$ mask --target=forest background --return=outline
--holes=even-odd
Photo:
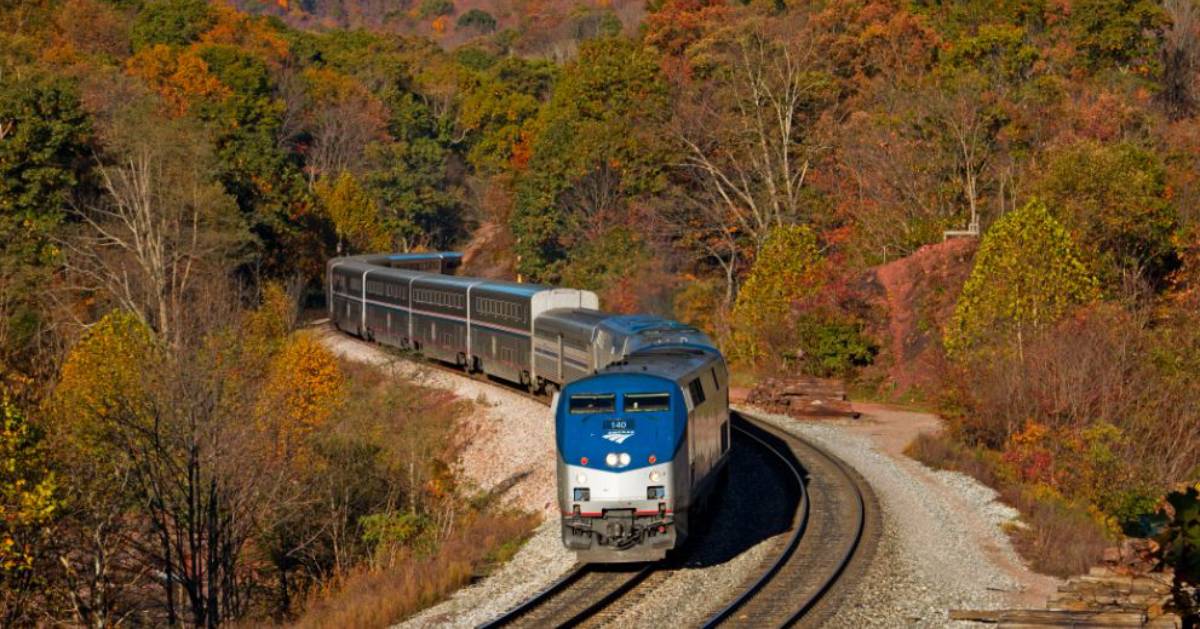
[[[1039,568],[1059,575],[1082,570],[1113,539],[1153,529],[1162,495],[1200,473],[1200,5],[1193,0],[748,0],[613,0],[309,1],[3,0],[0,4],[0,381],[4,386],[0,458],[0,609],[6,622],[151,623],[314,618],[357,623],[354,592],[372,592],[373,622],[387,624],[510,553],[531,521],[453,482],[448,427],[468,409],[414,388],[394,388],[335,359],[295,326],[297,309],[310,305],[326,259],[341,252],[464,249],[469,273],[598,290],[606,309],[672,315],[713,333],[747,385],[763,374],[797,373],[848,378],[862,394],[937,407],[952,430],[914,445],[916,457],[978,475],[1023,509],[1031,526],[1013,534]],[[901,303],[921,355],[919,380],[900,377],[913,355],[889,336],[900,313],[882,296],[891,268],[916,260],[938,260]],[[981,236],[942,244],[944,231],[970,228]]]

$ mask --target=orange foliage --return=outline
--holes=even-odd
[[[660,9],[645,19],[645,43],[665,56],[680,56],[710,29],[723,27],[732,10],[721,0],[667,0]]]
[[[432,21],[431,25],[434,32],[440,35],[446,31],[448,20],[447,16],[439,16]]]
[[[893,77],[897,74],[909,74],[929,67],[941,40],[923,17],[909,12],[901,3],[894,0],[835,0],[824,4],[824,9],[813,17],[813,31],[818,37],[817,47],[827,55],[831,65],[861,81],[878,76]]]
[[[516,172],[524,171],[527,167],[532,156],[534,139],[533,134],[526,130],[521,130],[519,140],[513,144],[510,162],[512,169]]]
[[[200,37],[200,44],[218,44],[233,45],[256,54],[269,61],[278,62],[284,59],[290,50],[285,39],[271,27],[265,19],[249,15],[224,4],[217,3],[212,6],[216,16],[216,24]],[[286,9],[286,0],[280,3]]]
[[[231,95],[231,91],[215,76],[210,73],[206,62],[191,50],[177,51],[166,45],[158,44],[141,49],[126,62],[126,72],[132,76],[139,77],[164,98],[171,113],[176,116],[184,116],[196,102],[204,100],[222,100]]]

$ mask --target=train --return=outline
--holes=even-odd
[[[363,255],[334,258],[327,263],[326,293],[329,318],[335,327],[364,339],[403,349],[550,396],[555,418],[558,489],[563,544],[586,563],[654,562],[685,543],[694,528],[695,516],[726,474],[731,444],[727,366],[712,340],[692,326],[656,316],[601,312],[597,295],[591,291],[457,276],[461,254],[437,253]]]

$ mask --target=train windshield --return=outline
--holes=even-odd
[[[615,394],[576,394],[569,397],[569,410],[573,414],[612,413],[615,409]]]
[[[625,412],[657,412],[669,410],[670,404],[670,393],[661,393],[627,394],[623,395],[623,408]]]

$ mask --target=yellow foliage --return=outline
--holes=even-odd
[[[111,312],[94,325],[71,350],[61,370],[59,383],[55,393],[55,400],[65,423],[62,427],[67,434],[91,443],[103,443],[102,437],[106,423],[118,417],[127,420],[140,414],[147,397],[145,374],[155,366],[158,350],[153,335],[147,326],[133,314],[120,310]]]
[[[317,183],[316,192],[336,230],[340,242],[353,251],[381,251],[389,249],[391,245],[391,236],[384,227],[379,210],[375,202],[350,173],[343,172],[334,181],[324,180]]]
[[[247,343],[253,346],[245,348],[260,356],[268,356],[278,351],[292,329],[296,314],[296,303],[280,283],[272,281],[267,283],[262,290],[261,304],[247,315],[245,329]]]
[[[770,343],[772,334],[788,324],[792,306],[797,302],[814,294],[821,286],[823,260],[818,249],[815,236],[808,227],[800,225],[775,227],[768,236],[757,256],[748,278],[738,294],[733,312],[734,332],[733,355],[756,361],[771,353]]]
[[[275,456],[289,458],[296,462],[306,461],[307,440],[310,435],[328,423],[344,402],[346,394],[346,381],[334,356],[309,334],[293,334],[272,361],[264,391],[258,409],[258,425],[271,442]]]
[[[56,496],[58,488],[56,477],[44,466],[39,449],[26,418],[5,398],[0,398],[0,577],[13,573],[33,569],[33,545],[47,534],[47,527],[61,505]]]

